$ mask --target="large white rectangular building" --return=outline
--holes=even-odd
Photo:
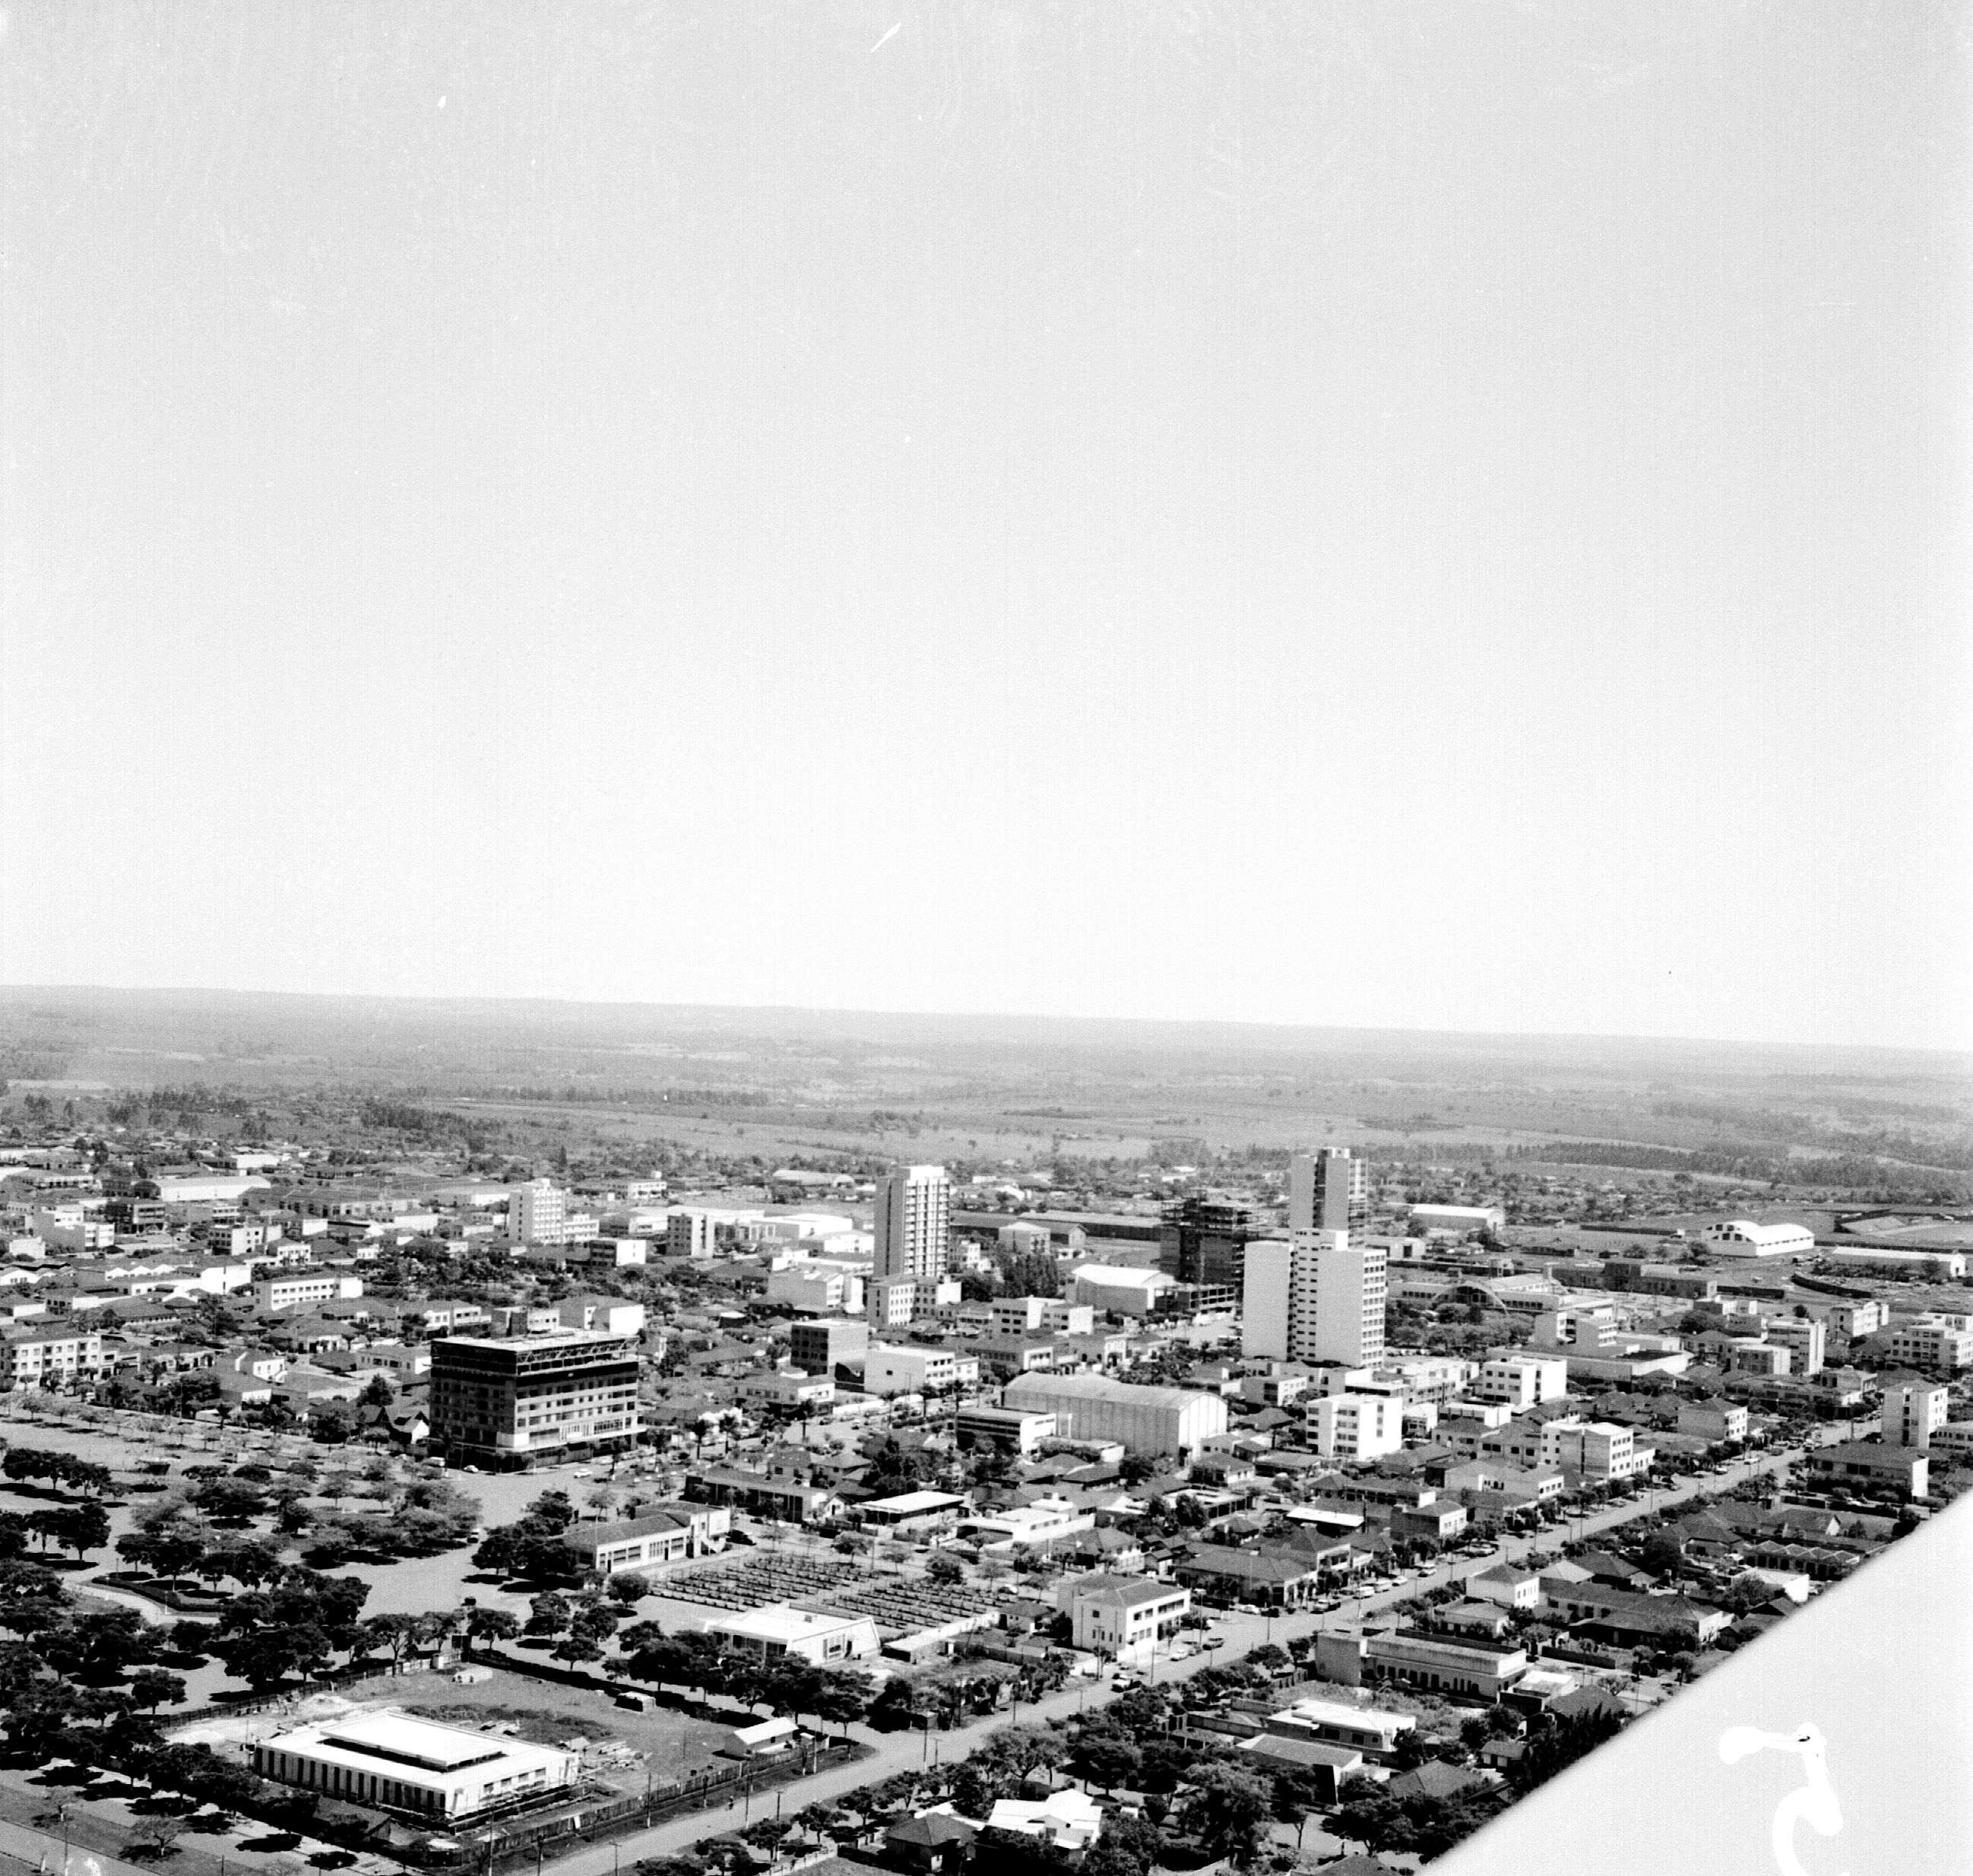
[[[1242,1351],[1246,1357],[1369,1367],[1383,1360],[1385,1313],[1388,1298],[1387,1252],[1380,1246],[1353,1244],[1346,1231],[1319,1231],[1289,1240],[1258,1240],[1247,1245],[1243,1271]]]
[[[581,1763],[578,1754],[507,1737],[450,1727],[381,1708],[276,1734],[254,1747],[254,1769],[260,1776],[348,1802],[458,1822],[542,1800],[575,1786]]]
[[[1228,1427],[1228,1408],[1222,1396],[1189,1389],[1134,1385],[1094,1375],[1034,1373],[1014,1379],[1003,1392],[1002,1405],[1022,1411],[1054,1413],[1062,1438],[1120,1442],[1130,1452],[1145,1455],[1174,1453],[1187,1457]]]

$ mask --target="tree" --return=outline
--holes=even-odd
[[[626,1571],[616,1573],[610,1577],[607,1586],[607,1593],[613,1599],[631,1607],[653,1592],[649,1578],[640,1573]]]
[[[1156,1825],[1147,1819],[1118,1814],[1106,1819],[1102,1835],[1084,1856],[1078,1876],[1144,1876],[1164,1861],[1165,1839]]]
[[[1107,1792],[1119,1784],[1129,1785],[1139,1775],[1143,1763],[1143,1753],[1136,1745],[1122,1737],[1099,1734],[1086,1736],[1080,1743],[1071,1762],[1080,1775]]]
[[[132,1666],[152,1660],[155,1651],[149,1627],[136,1610],[125,1606],[78,1614],[39,1637],[35,1645],[38,1652],[57,1671],[86,1685],[123,1678]]]
[[[574,1611],[567,1598],[553,1591],[545,1591],[532,1598],[525,1632],[536,1635],[555,1635],[568,1629]]]
[[[1202,1767],[1195,1777],[1196,1791],[1186,1809],[1186,1822],[1206,1847],[1242,1861],[1251,1856],[1261,1831],[1274,1812],[1274,1794],[1267,1780],[1252,1771],[1220,1760]]]
[[[1525,1795],[1616,1734],[1624,1725],[1621,1713],[1612,1708],[1552,1723],[1530,1734],[1523,1756],[1506,1769],[1507,1781],[1518,1795]]]
[[[957,1584],[964,1582],[966,1573],[964,1566],[958,1559],[944,1552],[934,1552],[928,1563],[926,1573],[931,1581],[941,1584]]]
[[[506,1610],[489,1607],[476,1607],[468,1619],[467,1636],[470,1642],[489,1642],[514,1639],[522,1632],[521,1620]]]
[[[163,1705],[175,1705],[182,1702],[185,1695],[185,1683],[182,1678],[154,1668],[142,1668],[131,1675],[128,1692],[133,1706],[149,1711]]]
[[[877,1684],[873,1677],[857,1669],[826,1668],[819,1670],[818,1681],[810,1694],[807,1710],[823,1724],[836,1723],[844,1727],[862,1717],[870,1706]]]

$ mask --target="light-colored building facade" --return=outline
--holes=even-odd
[[[1019,1377],[1005,1388],[1000,1404],[1023,1411],[1053,1413],[1063,1438],[1117,1442],[1133,1453],[1147,1455],[1173,1454],[1186,1458],[1228,1428],[1228,1408],[1222,1396],[1193,1390],[1130,1384],[1097,1375],[1038,1373]]]
[[[507,1236],[513,1243],[556,1246],[568,1242],[569,1228],[568,1193],[548,1179],[539,1179],[514,1186],[509,1198]]]
[[[1515,1355],[1487,1360],[1464,1391],[1470,1399],[1505,1406],[1517,1413],[1539,1405],[1564,1399],[1568,1393],[1568,1364],[1566,1358]]]
[[[1057,1606],[1070,1617],[1073,1646],[1128,1664],[1147,1659],[1176,1637],[1191,1606],[1190,1591],[1181,1586],[1147,1579],[1098,1573],[1065,1578],[1057,1590]]]
[[[1353,1367],[1373,1366],[1383,1360],[1385,1313],[1388,1297],[1387,1253],[1379,1246],[1353,1244],[1345,1232],[1317,1232],[1297,1239],[1257,1239],[1246,1246],[1243,1272],[1241,1348],[1247,1357],[1343,1364]]]
[[[865,1393],[884,1397],[952,1388],[957,1380],[957,1357],[947,1349],[870,1343],[865,1356],[864,1387]]]
[[[1316,1452],[1322,1457],[1353,1462],[1367,1462],[1401,1450],[1403,1442],[1404,1401],[1384,1396],[1346,1393],[1324,1396],[1315,1401],[1310,1418]]]
[[[328,1301],[347,1300],[363,1295],[362,1278],[352,1274],[332,1270],[303,1269],[292,1269],[254,1284],[252,1292],[256,1308],[270,1313],[312,1308]]]
[[[1894,1328],[1890,1333],[1887,1351],[1893,1363],[1932,1371],[1956,1371],[1973,1365],[1973,1331],[1947,1321],[1921,1318]]]
[[[1350,1232],[1362,1227],[1369,1214],[1369,1166],[1346,1148],[1325,1148],[1313,1153],[1295,1153],[1290,1158],[1287,1188],[1287,1217],[1291,1235],[1307,1239],[1318,1232]]]
[[[896,1285],[907,1278],[915,1285],[935,1284],[947,1275],[950,1262],[952,1194],[951,1181],[942,1165],[917,1165],[899,1169],[878,1187],[875,1212],[873,1269],[868,1305],[873,1326],[896,1322]]]
[[[1762,1224],[1749,1220],[1742,1219],[1718,1222],[1703,1228],[1698,1241],[1702,1248],[1715,1256],[1742,1258],[1762,1258],[1813,1254],[1815,1249],[1814,1234],[1804,1226],[1786,1223]]]
[[[1916,1450],[1929,1449],[1937,1430],[1947,1424],[1951,1396],[1949,1387],[1942,1383],[1913,1377],[1903,1381],[1886,1382],[1883,1391],[1882,1436],[1886,1443]]]
[[[259,1776],[343,1801],[457,1822],[519,1809],[574,1788],[581,1768],[578,1753],[535,1745],[512,1737],[442,1725],[388,1710],[371,1710],[276,1734],[254,1746],[253,1768]]]

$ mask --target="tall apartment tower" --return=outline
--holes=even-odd
[[[1288,1223],[1291,1233],[1298,1237],[1314,1233],[1346,1231],[1360,1227],[1369,1217],[1368,1164],[1345,1148],[1326,1148],[1314,1154],[1301,1153],[1291,1156],[1288,1181]]]
[[[875,1257],[868,1295],[868,1316],[872,1324],[885,1327],[909,1321],[949,1266],[952,1186],[943,1166],[921,1165],[903,1168],[888,1177],[877,1190],[874,1228]],[[904,1292],[908,1282],[917,1293],[908,1297]]]
[[[1242,1353],[1249,1357],[1362,1367],[1381,1363],[1385,1354],[1385,1312],[1388,1293],[1387,1256],[1381,1247],[1352,1246],[1346,1231],[1314,1230],[1288,1240],[1259,1240],[1246,1246],[1242,1298]]]
[[[544,1177],[513,1187],[509,1200],[508,1238],[513,1242],[552,1245],[565,1243],[568,1236],[568,1193]]]

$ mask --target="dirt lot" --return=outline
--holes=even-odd
[[[290,1727],[366,1708],[398,1708],[417,1716],[463,1727],[509,1725],[517,1737],[538,1743],[568,1746],[579,1740],[600,1750],[616,1743],[629,1749],[629,1756],[599,1751],[590,1762],[597,1776],[623,1789],[642,1789],[647,1773],[664,1780],[708,1764],[727,1729],[662,1706],[645,1714],[618,1707],[600,1694],[496,1670],[489,1681],[461,1684],[446,1675],[409,1675],[362,1684],[343,1693],[312,1694],[277,1708],[203,1721],[171,1737],[216,1746],[247,1743]]]

